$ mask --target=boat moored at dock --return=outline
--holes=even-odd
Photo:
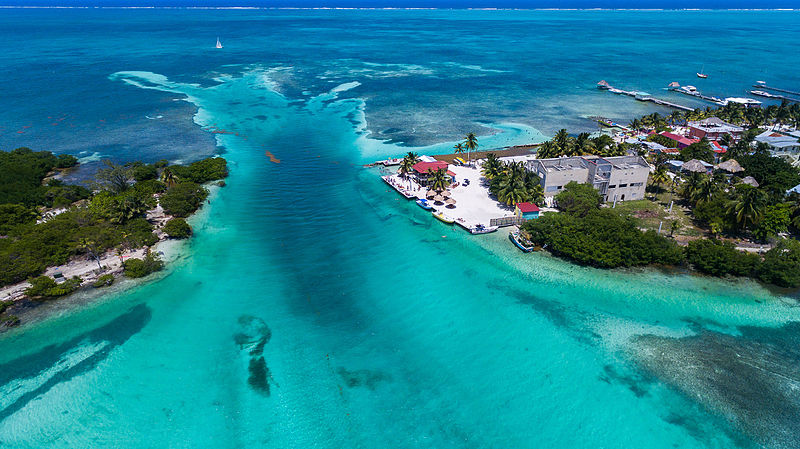
[[[436,218],[444,223],[448,224],[452,224],[456,221],[454,219],[446,215],[442,212],[436,211],[432,211],[432,215]]]
[[[417,205],[425,210],[429,210],[427,211],[433,210],[433,206],[425,199],[419,199],[415,201]]]
[[[495,232],[500,228],[497,226],[484,226],[483,224],[479,224],[470,228],[469,227],[469,232],[474,235],[485,234]]]

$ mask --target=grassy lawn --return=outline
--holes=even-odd
[[[703,235],[704,231],[694,225],[687,211],[677,203],[673,204],[672,213],[668,212],[670,197],[669,191],[656,196],[656,201],[651,200],[653,194],[647,193],[648,199],[632,201],[618,202],[614,210],[625,216],[631,216],[637,219],[640,228],[647,230],[653,230],[658,231],[659,226],[662,222],[662,234],[669,235],[671,230],[672,223],[677,222],[680,226],[675,232],[675,236],[697,237]]]

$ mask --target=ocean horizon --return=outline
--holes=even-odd
[[[543,142],[564,127],[572,133],[597,131],[596,115],[620,121],[671,109],[596,89],[599,80],[697,108],[711,104],[666,90],[668,83],[693,84],[709,96],[743,96],[759,80],[794,91],[800,86],[797,20],[785,11],[703,11],[267,8],[100,8],[0,7],[0,29],[14,40],[0,57],[5,93],[0,110],[0,149],[24,147],[77,156],[82,166],[66,180],[83,183],[105,160],[186,163],[216,155],[226,157],[231,174],[191,221],[195,236],[170,250],[174,259],[157,279],[129,282],[104,294],[80,294],[42,306],[31,321],[0,335],[0,447],[272,447],[369,448],[392,447],[485,448],[499,447],[792,448],[800,438],[800,402],[796,394],[800,336],[798,292],[767,287],[750,279],[717,279],[678,270],[642,269],[601,270],[572,264],[542,252],[523,254],[508,241],[507,232],[475,236],[440,222],[384,184],[378,168],[364,165],[409,152],[445,154],[470,131],[477,134],[481,150]],[[709,79],[695,77],[702,66]]]

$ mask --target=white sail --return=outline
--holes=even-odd
[[[217,37],[216,46],[216,48],[221,49],[219,48],[223,48],[223,47],[219,39],[219,37]]]

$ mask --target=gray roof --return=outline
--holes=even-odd
[[[743,128],[726,122],[716,117],[711,117],[698,121],[692,121],[687,123],[688,126],[702,130],[706,132],[739,133],[743,132]]]

